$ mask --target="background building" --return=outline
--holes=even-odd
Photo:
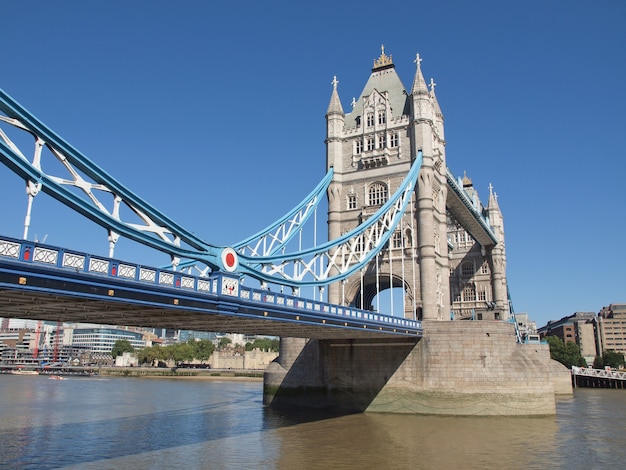
[[[602,308],[597,315],[592,312],[578,312],[555,321],[551,321],[543,327],[539,328],[538,332],[542,337],[553,336],[559,337],[564,342],[575,342],[580,348],[581,354],[590,366],[594,362],[595,356],[600,356],[606,351],[610,350],[621,353],[626,355],[626,304],[612,304]]]
[[[600,351],[606,351],[610,350],[626,354],[626,304],[612,304],[602,308],[597,317],[597,323],[596,340]]]

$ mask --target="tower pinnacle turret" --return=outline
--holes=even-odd
[[[421,62],[423,59],[421,58],[419,53],[417,53],[415,61],[416,65],[416,71],[412,86],[411,93],[413,95],[423,94],[428,95],[428,89],[425,82],[421,69]]]
[[[338,81],[335,75],[332,82],[333,89],[329,105],[327,111],[327,116],[334,114],[344,115],[344,113],[338,93],[337,89]]]

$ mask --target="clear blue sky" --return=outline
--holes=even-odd
[[[505,218],[509,284],[516,312],[527,311],[539,326],[577,311],[599,311],[603,305],[626,302],[626,85],[626,2],[621,0],[429,1],[212,2],[208,1],[5,1],[1,6],[2,36],[0,87],[104,169],[162,211],[209,242],[228,246],[271,223],[303,198],[325,174],[325,116],[336,74],[344,110],[360,93],[383,43],[406,87],[412,84],[415,53],[420,52],[425,79],[435,78],[438,99],[445,116],[448,165],[457,176],[466,172],[485,201],[492,182]],[[30,236],[47,237],[48,243],[107,254],[106,233],[52,202],[36,199]],[[1,234],[21,237],[26,201],[23,182],[2,166],[0,170]],[[116,255],[121,258],[139,254],[121,243]]]

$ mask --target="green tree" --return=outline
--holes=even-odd
[[[138,362],[144,364],[154,365],[155,361],[163,360],[165,356],[164,349],[166,349],[157,345],[150,347],[146,347],[142,349],[137,352]]]
[[[613,369],[617,369],[625,365],[625,358],[623,353],[616,352],[612,350],[606,350],[601,357],[597,356],[594,361],[593,367],[596,368],[601,369],[607,366]]]
[[[558,336],[548,336],[546,339],[549,345],[550,349],[551,358],[561,363],[570,369],[573,366],[586,367],[587,363],[580,353],[580,348],[575,342],[570,342],[564,343]]]
[[[202,362],[207,361],[214,351],[215,347],[211,340],[202,339],[201,340],[192,342],[192,346],[194,350],[194,357]]]
[[[111,353],[114,359],[115,358],[122,355],[126,352],[133,352],[134,349],[129,340],[117,340],[114,344]]]
[[[177,364],[188,362],[192,361],[194,357],[194,349],[191,344],[187,343],[178,343],[168,347],[168,350],[171,350],[171,359]]]
[[[218,348],[222,349],[226,347],[228,345],[232,343],[232,341],[230,338],[226,337],[222,337],[221,339],[220,337],[218,344]]]
[[[277,352],[279,351],[279,339],[262,338],[256,338],[253,343],[246,343],[246,351],[250,351],[254,349],[257,349],[268,352],[270,351]]]

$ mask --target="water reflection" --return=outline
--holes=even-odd
[[[622,425],[626,416],[626,393],[622,390],[577,390],[574,397],[557,402],[557,417],[450,417],[378,414],[359,414],[340,416],[316,412],[290,413],[264,408],[262,404],[262,384],[258,382],[152,379],[97,379],[83,378],[53,381],[40,377],[0,376],[0,468],[36,469],[64,468],[89,469],[207,468],[314,469],[382,468],[411,469],[471,469],[620,468],[626,459],[626,445]]]

